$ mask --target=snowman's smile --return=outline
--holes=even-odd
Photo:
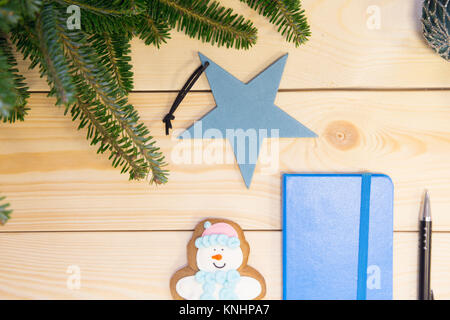
[[[213,263],[213,265],[217,268],[221,269],[225,267],[226,263],[222,263],[224,264],[221,266],[216,265],[216,263]]]

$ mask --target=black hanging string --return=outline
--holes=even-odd
[[[170,110],[166,115],[162,121],[165,123],[165,129],[166,135],[169,135],[169,131],[172,127],[171,121],[175,119],[174,115],[173,115],[179,105],[195,83],[203,72],[204,72],[209,65],[209,62],[206,62],[197,68],[187,81],[179,92]]]

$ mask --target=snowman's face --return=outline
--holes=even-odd
[[[241,265],[243,261],[243,253],[240,247],[232,248],[225,246],[216,245],[204,248],[199,248],[197,252],[197,265],[200,270],[209,272],[234,270],[238,269]]]

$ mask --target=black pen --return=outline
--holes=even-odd
[[[430,201],[428,192],[426,190],[420,219],[419,238],[419,300],[433,300],[433,295],[432,291],[430,287],[431,265],[431,247],[432,229],[432,225],[430,205]]]

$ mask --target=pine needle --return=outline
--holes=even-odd
[[[10,213],[11,215],[12,211],[7,208],[11,205],[8,203],[2,203],[6,198],[0,196],[0,224],[4,225],[10,218]]]

